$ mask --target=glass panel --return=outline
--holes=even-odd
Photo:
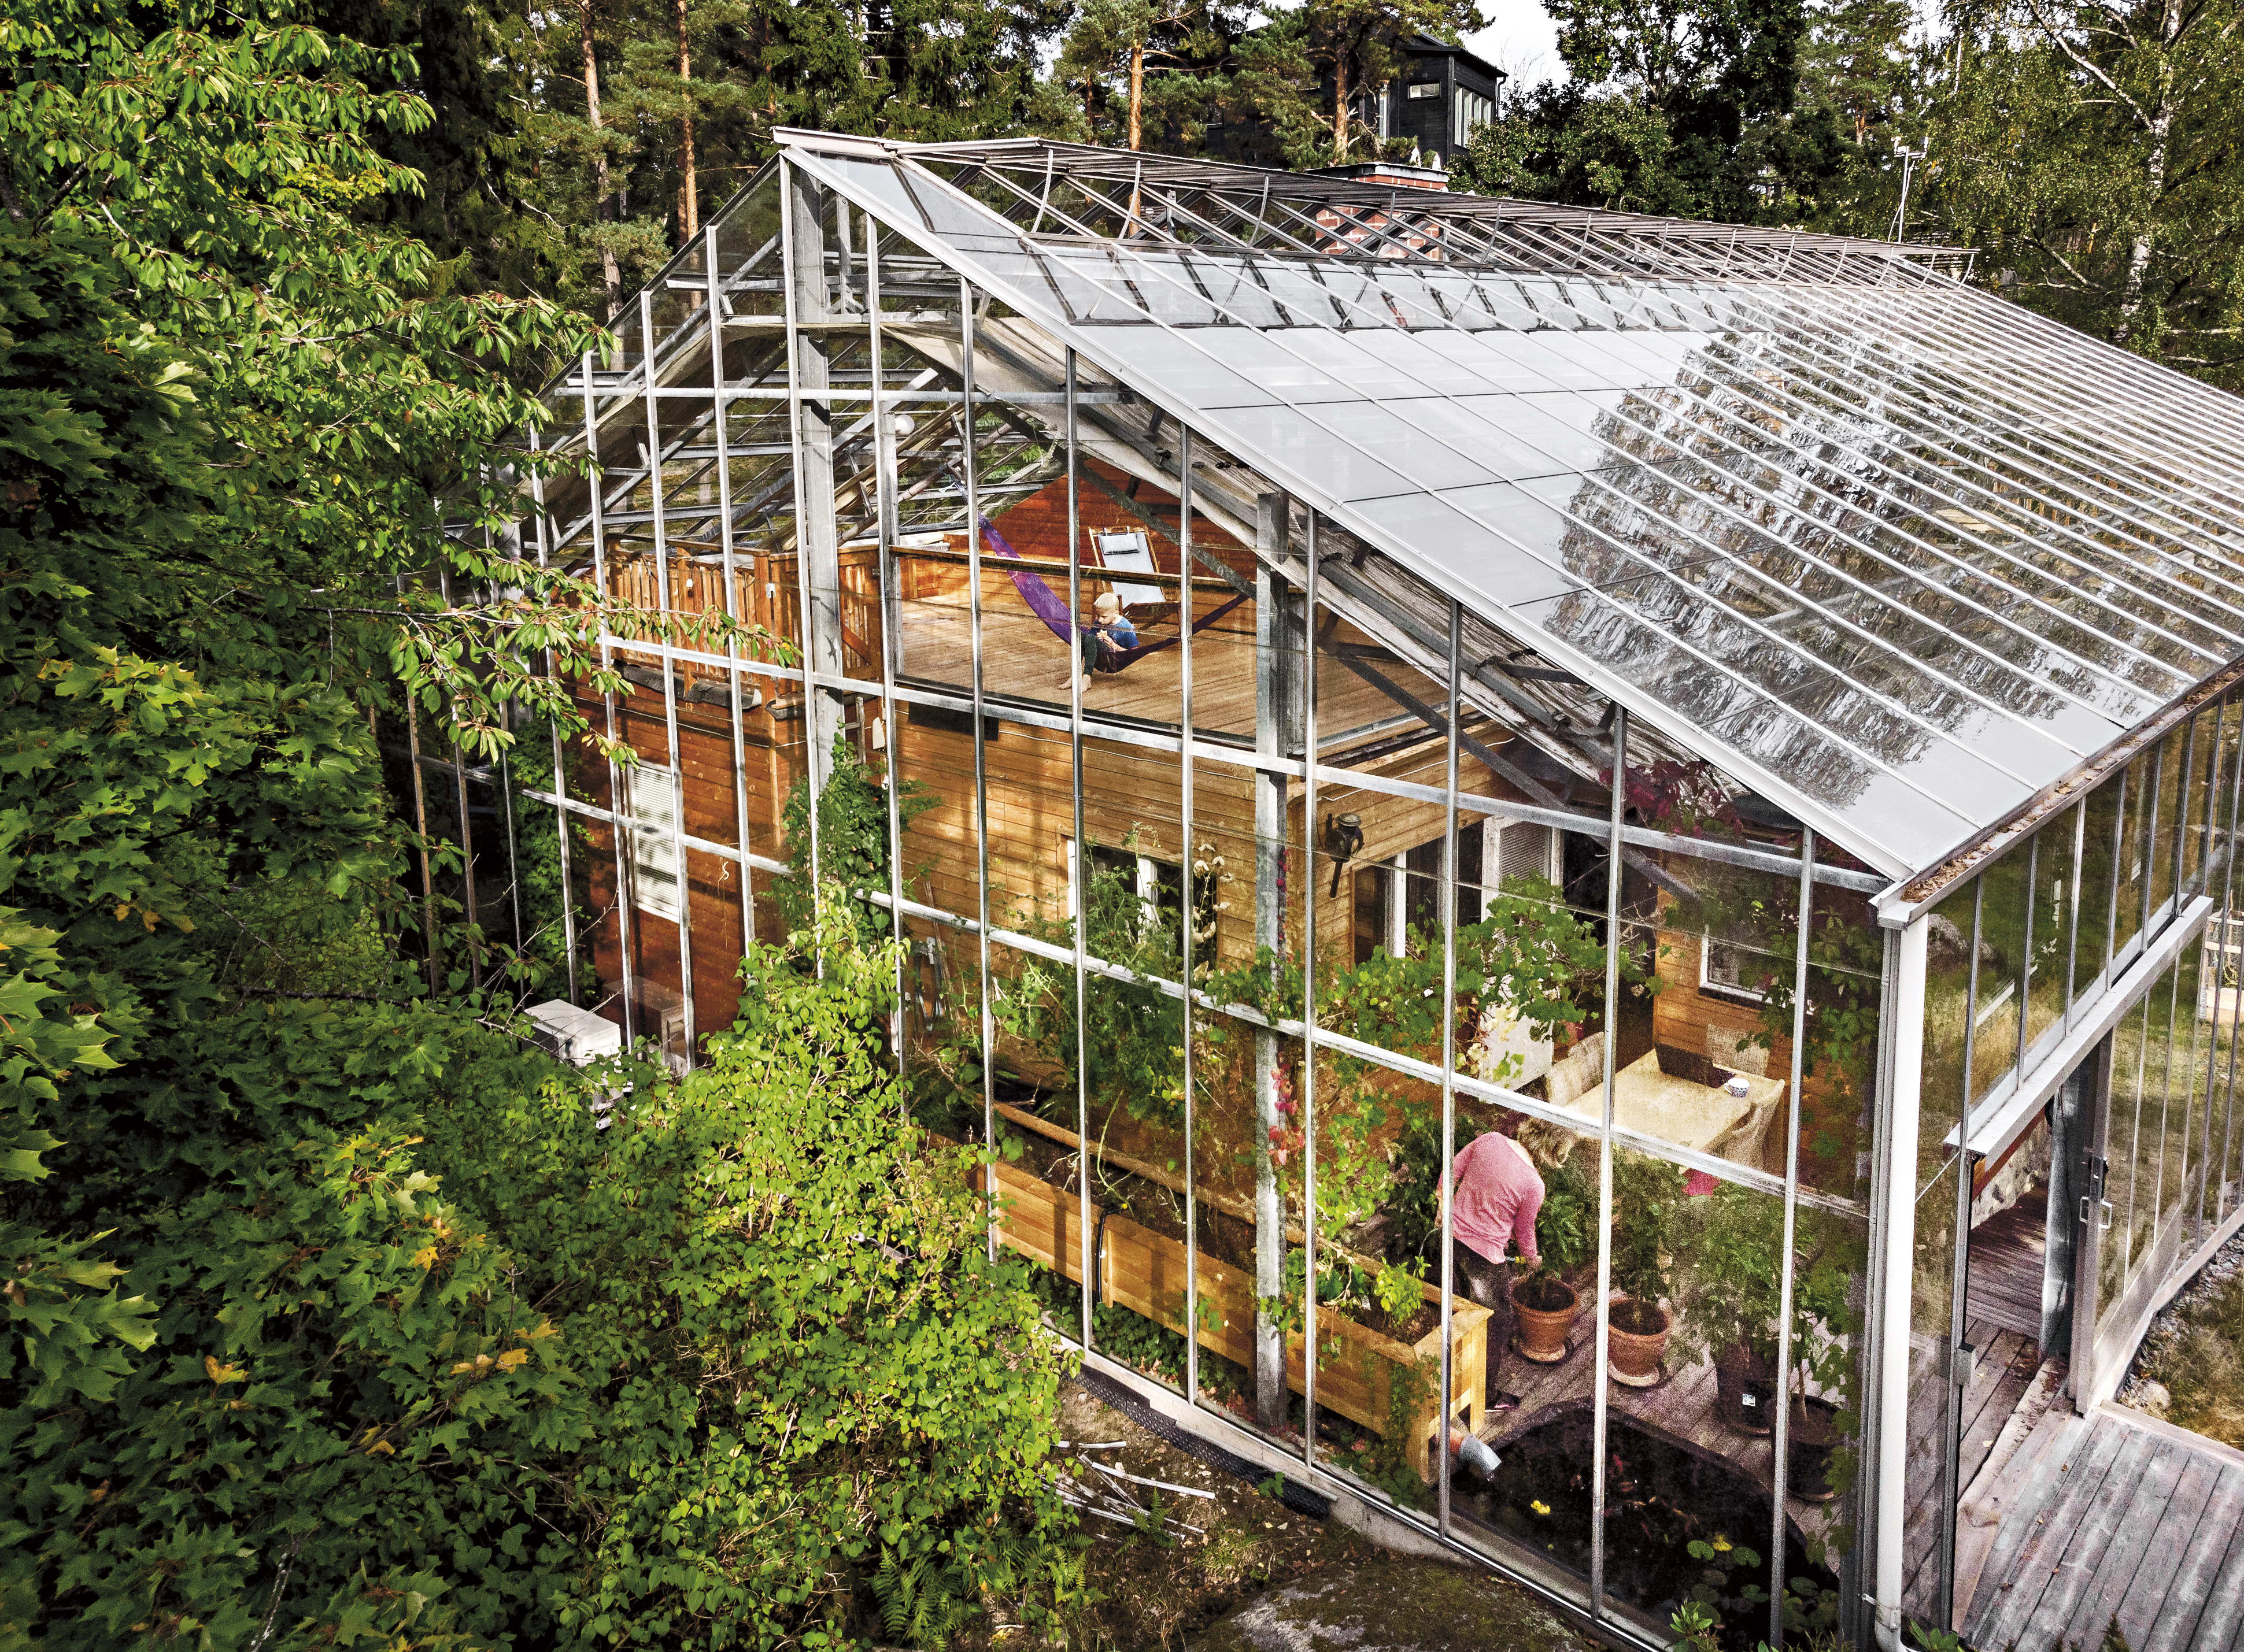
[[[2102,978],[2110,954],[2116,892],[2113,880],[2125,859],[2119,835],[2124,826],[2121,796],[2125,771],[2102,780],[2082,806],[2085,818],[2081,837],[2081,855],[2078,933],[2071,952],[2071,1001],[2077,1005]]]
[[[2139,754],[2126,769],[2122,788],[2112,932],[2112,958],[2116,961],[2126,954],[2141,932],[2150,852],[2149,815],[2153,786],[2157,771],[2156,750]]]
[[[1903,1608],[1919,1622],[1937,1623],[1943,1558],[1940,1553],[1943,1502],[1948,1487],[1946,1438],[1951,1386],[1946,1354],[1952,1335],[1958,1164],[1952,1157],[1918,1196],[1915,1214],[1909,1393],[1905,1418],[1887,1419],[1886,1426],[1904,1426],[1907,1431]],[[1928,1122],[1919,1157],[1938,1150]]]
[[[2159,914],[2175,893],[2178,847],[2183,838],[2190,792],[2188,765],[2194,751],[2192,725],[2186,724],[2169,733],[2161,744],[2155,791],[2156,812],[2152,833],[2150,882],[2147,896],[2147,912]]]
[[[1785,1173],[1798,947],[1798,880],[1678,853],[1659,855],[1657,878],[1650,866],[1632,866],[1624,875],[1624,894],[1641,894],[1631,911],[1657,912],[1657,968],[1658,990],[1651,996],[1652,1046],[1640,1054],[1625,1039],[1615,1102],[1616,1124],[1781,1177]],[[1702,774],[1645,774],[1637,783],[1643,823],[1672,830],[1682,823],[1675,812],[1691,808],[1717,783],[1710,770]]]
[[[1882,1002],[1885,937],[1868,896],[1818,885],[1813,906],[1799,1164],[1801,1185],[1856,1201],[1867,1199]]]
[[[2212,817],[2212,836],[2209,839],[2205,887],[2226,901],[2233,896],[2234,879],[2231,859],[2234,839],[2234,814],[2244,786],[2244,755],[2240,755],[2240,741],[2244,739],[2244,704],[2233,698],[2224,703]]]
[[[2166,1129],[2170,1163],[2160,1193],[2161,1220],[2179,1223],[2178,1251],[2186,1255],[2204,1237],[2205,1191],[2219,1177],[2210,1162],[2207,1110],[2208,1075],[2214,1052],[2214,1032],[2204,995],[2203,969],[2207,959],[2202,945],[2186,946],[2176,965],[2168,1078]]]
[[[2219,703],[2203,709],[2193,720],[2193,739],[2190,779],[2180,823],[2182,840],[2177,874],[2178,886],[2187,893],[2193,894],[2202,891],[2211,825],[2207,805],[2219,786],[2230,777],[2222,755],[2226,703]]]
[[[1126,1222],[1130,1188],[1110,1190],[1096,1161],[1087,1166],[1080,1148],[1076,1088],[1074,973],[1071,965],[995,941],[990,947],[988,1004],[994,1025],[990,1069],[996,1141],[999,1147],[1000,1241],[1046,1271],[1038,1279],[1054,1324],[1071,1338],[1079,1336],[1085,1298],[1086,1251],[1095,1346],[1119,1317],[1113,1279],[1144,1247],[1129,1248],[1121,1235],[1104,1248],[1097,1237],[1101,1217],[1116,1210]],[[1087,1223],[1082,1212],[1086,1175],[1092,1186]],[[1127,1360],[1135,1345],[1125,1339],[1119,1357]],[[1146,1359],[1148,1374],[1158,1374],[1161,1360]]]
[[[2024,1044],[2030,1052],[2061,1019],[2066,1001],[2067,969],[2078,897],[2073,861],[2079,810],[2076,807],[2043,827],[2038,835],[2038,846],[2032,861],[2033,886],[2030,893],[2030,935],[2024,955],[2028,976],[2025,1012]]]
[[[2244,1005],[2244,923],[2218,914],[2205,933],[2198,985],[2199,1015],[2211,1048],[2207,1065],[2207,1082],[2209,1087],[2207,1210],[2209,1220],[2220,1221],[2234,1207],[2237,1199],[2238,1150],[2234,1096],[2238,1016]]]
[[[2115,1032],[2109,1174],[2105,1195],[2112,1206],[2112,1228],[2104,1235],[2099,1305],[2105,1318],[2118,1312],[2126,1287],[2140,1270],[2156,1234],[2157,1185],[2162,1162],[2162,1120],[2171,982],[2163,976]]]
[[[1945,1143],[1959,1126],[1962,1116],[1966,1028],[1970,1022],[1977,880],[1962,885],[1936,907],[1929,920],[1925,1023],[1920,1112],[1923,1126],[1917,1177],[1922,1189],[1953,1154]]]
[[[1981,878],[1983,897],[1979,909],[1980,952],[1971,1028],[1971,1103],[1976,1107],[2016,1065],[2022,1011],[2018,997],[2028,941],[2029,865],[2032,853],[2031,839],[2013,845]]]

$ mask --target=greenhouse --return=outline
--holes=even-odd
[[[532,853],[559,855],[580,1040],[645,1040],[679,1069],[734,1014],[741,944],[798,922],[804,869],[844,885],[865,927],[902,940],[894,1045],[922,1123],[993,1155],[990,1241],[1036,1264],[1053,1326],[1096,1369],[1271,1470],[1517,1578],[1649,1647],[1693,1598],[1746,1643],[1828,1626],[1855,1645],[1990,1619],[1975,1587],[1991,1541],[1957,1512],[2029,1396],[2084,1416],[2112,1394],[2153,1312],[2244,1217],[2234,1076],[2244,938],[2230,919],[2244,628],[2244,410],[2230,398],[1968,287],[1960,253],[1452,195],[1403,178],[1296,174],[1031,141],[916,146],[802,131],[614,323],[620,347],[551,386],[543,443],[580,461],[539,484],[519,550],[680,622],[605,640],[629,694],[581,693],[598,742],[517,752],[506,774],[415,753],[426,822],[463,834],[470,911]],[[1536,1187],[1509,1231],[1490,1241],[1484,1186]]]

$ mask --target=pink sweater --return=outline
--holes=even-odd
[[[1544,1196],[1544,1181],[1523,1150],[1499,1134],[1490,1131],[1467,1144],[1455,1157],[1450,1173],[1456,1197],[1455,1237],[1489,1262],[1502,1263],[1508,1246],[1516,1241],[1520,1255],[1531,1264],[1539,1261],[1534,1224]]]

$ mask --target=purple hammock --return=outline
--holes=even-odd
[[[1067,603],[1038,574],[1025,569],[1008,569],[1008,574],[1024,601],[1059,640],[1078,646],[1080,634]],[[1115,674],[1145,657],[1176,645],[1179,638],[1175,637],[1125,649],[1109,648],[1101,652],[1101,674]],[[981,518],[981,529],[988,545],[999,557],[1016,562],[1023,560],[1019,553],[1007,543],[987,516]],[[1191,626],[1195,636],[1249,598],[1244,593],[1234,597]]]

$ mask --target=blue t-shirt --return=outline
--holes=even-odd
[[[1110,640],[1117,646],[1123,649],[1134,648],[1138,644],[1138,633],[1125,615],[1119,615],[1105,630]]]

